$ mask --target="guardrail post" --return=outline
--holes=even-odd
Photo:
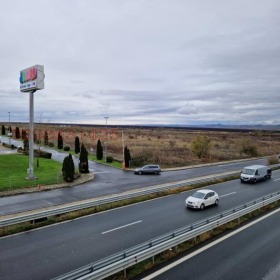
[[[125,279],[127,275],[126,270],[125,268],[124,270],[124,277]]]
[[[152,256],[152,262],[154,265],[155,261],[155,256]]]

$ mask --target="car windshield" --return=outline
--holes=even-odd
[[[200,192],[196,192],[190,196],[201,199],[204,198],[205,194],[205,193]]]
[[[243,172],[243,174],[252,175],[256,172],[255,171],[254,169],[244,169]]]

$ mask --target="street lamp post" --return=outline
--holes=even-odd
[[[109,117],[108,116],[103,118],[107,119],[106,120],[106,130],[105,145],[105,163],[107,163],[107,149],[108,135],[107,120]]]
[[[122,169],[125,169],[125,161],[124,146],[124,138],[123,129],[122,132],[122,142],[123,156]]]
[[[9,147],[11,144],[11,140],[10,136],[11,138],[10,124],[10,112],[8,112],[9,116],[9,124],[8,131],[9,143]]]

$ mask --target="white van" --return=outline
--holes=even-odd
[[[241,182],[251,182],[256,183],[257,181],[269,179],[271,178],[271,174],[272,172],[270,168],[266,166],[260,165],[253,165],[251,166],[245,167],[242,171],[240,177]]]

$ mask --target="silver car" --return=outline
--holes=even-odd
[[[146,165],[142,167],[138,168],[137,167],[134,171],[135,174],[140,174],[138,175],[145,174],[156,174],[156,175],[160,174],[161,170],[160,166],[159,165],[155,165],[149,164],[151,165]]]
[[[185,200],[185,206],[189,208],[199,209],[203,210],[206,207],[212,205],[218,205],[219,203],[219,196],[216,192],[212,190],[202,189],[203,190],[199,190],[194,193]]]

